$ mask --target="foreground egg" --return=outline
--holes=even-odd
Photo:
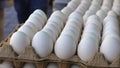
[[[87,62],[93,58],[98,51],[98,45],[95,39],[93,38],[88,37],[84,37],[80,42],[78,46],[78,51],[77,49],[78,55],[80,58],[82,60],[86,62]]]
[[[58,39],[55,44],[55,53],[57,56],[58,57],[61,59],[67,59],[71,57],[75,54],[76,48],[75,42],[73,41],[72,37],[68,36],[66,36],[62,37],[58,38]]]
[[[16,31],[18,32],[16,32],[11,36],[10,40],[10,44],[15,52],[18,54],[20,54],[25,48],[25,47],[30,45],[30,39],[26,36],[27,35],[22,32]]]
[[[115,59],[120,55],[120,44],[119,40],[120,42],[120,37],[116,35],[108,35],[103,41],[101,47],[100,48],[100,52],[104,55],[105,59],[109,61],[110,62],[111,62]]]
[[[40,56],[38,57],[46,57],[47,56],[52,52],[53,48],[53,41],[48,34],[42,31],[38,32],[37,32],[33,38],[32,42],[32,46],[37,54]]]

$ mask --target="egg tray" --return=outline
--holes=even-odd
[[[71,59],[63,60],[59,59],[54,53],[54,52],[47,57],[43,58],[37,57],[39,56],[35,53],[33,48],[31,47],[33,46],[30,46],[26,47],[20,55],[18,55],[14,52],[12,48],[9,44],[10,37],[11,37],[13,33],[17,31],[18,29],[19,28],[23,25],[21,24],[19,25],[17,25],[15,29],[10,33],[8,37],[4,40],[2,41],[4,42],[0,43],[0,60],[5,60],[12,61],[14,64],[15,68],[21,68],[22,65],[27,62],[34,63],[36,64],[37,68],[45,68],[47,63],[52,62],[56,62],[59,66],[59,68],[69,68],[70,64],[76,64],[80,65],[81,68],[112,68],[117,67],[115,68],[120,68],[120,56],[113,61],[112,63],[108,63],[105,59],[103,55],[101,53],[97,53],[94,58],[89,61],[90,62],[85,62],[80,59],[77,55],[77,54],[70,58]],[[120,16],[119,19],[120,21]]]

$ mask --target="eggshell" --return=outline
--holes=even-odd
[[[30,45],[30,39],[26,36],[27,35],[22,32],[16,31],[18,32],[13,33],[13,34],[10,39],[10,44],[15,52],[18,54],[20,54],[25,48],[25,47]]]
[[[47,68],[59,68],[57,64],[55,63],[49,63],[47,66]]]
[[[58,17],[52,16],[54,17],[51,16],[48,20],[48,22],[53,22],[58,25],[59,25],[58,28],[63,28],[64,24],[64,21],[62,20]]]
[[[103,25],[104,27],[107,22],[108,24],[108,21],[117,21],[115,17],[111,16],[106,16],[103,22]]]
[[[84,37],[89,37],[96,40],[95,43],[96,41],[98,45],[99,44],[101,37],[100,35],[97,35],[91,32],[84,32],[81,37],[82,40]]]
[[[61,59],[67,59],[71,57],[75,54],[76,48],[75,42],[71,37],[65,36],[64,37],[58,38],[58,39],[55,44],[55,53],[57,56],[58,57]]]
[[[31,27],[34,32],[36,33],[38,30],[36,26],[31,22],[26,22],[25,21],[24,26],[28,25],[27,26]]]
[[[38,24],[43,26],[46,22],[42,17],[42,16],[37,15],[39,14],[31,14],[28,19],[30,21],[34,23],[32,24]]]
[[[101,20],[105,20],[104,19],[107,15],[107,13],[101,9],[98,11],[97,11],[96,15],[100,17]]]
[[[55,17],[59,17],[61,21],[62,20],[64,23],[67,19],[67,18],[65,14],[62,12],[60,11],[56,11],[52,13],[50,17],[53,17],[51,16]]]
[[[61,29],[59,29],[63,27],[63,24],[60,28],[59,26],[60,26],[58,22],[50,21],[49,20],[47,24],[49,24],[55,26],[59,33],[61,32]]]
[[[64,7],[61,11],[62,12],[68,17],[74,10],[73,11],[70,7],[66,6],[68,7]]]
[[[26,36],[28,36],[31,41],[36,32],[34,32],[34,30],[29,26],[25,25],[24,27],[24,25],[22,26],[17,30],[26,34]]]
[[[76,12],[74,12],[70,14],[69,19],[73,19],[77,21],[81,24],[83,24],[83,20],[82,16],[78,13]]]
[[[83,15],[84,25],[85,25],[87,21],[88,17],[94,14],[94,12],[92,12],[88,10],[88,12],[87,10],[84,16]]]
[[[111,11],[108,12],[108,16],[109,15],[116,17],[117,17],[116,13],[115,12],[111,10]]]
[[[120,8],[119,10],[120,5],[116,7],[113,7],[112,9],[116,14],[120,16]]]
[[[117,18],[110,16],[109,16],[105,18],[103,22],[103,24],[104,28],[108,26],[109,25],[113,25],[117,27],[119,22],[118,22]]]
[[[101,32],[102,28],[102,22],[100,18],[96,15],[90,15],[92,16],[88,17],[88,19],[85,25],[88,25],[92,23],[98,26],[98,27]]]
[[[47,16],[42,10],[38,9],[37,9],[33,12],[36,13],[42,16],[42,17],[46,22],[47,20]]]
[[[35,68],[37,67],[33,64],[31,63],[27,63],[22,67],[25,68]]]
[[[52,52],[53,48],[53,42],[51,38],[50,40],[50,36],[46,33],[41,31],[39,32],[37,32],[34,37],[32,41],[32,46],[34,49],[37,55],[38,53],[39,57],[46,57],[47,56]]]
[[[47,33],[54,42],[55,42],[57,37],[52,30],[48,28],[44,28],[42,31]]]
[[[12,63],[8,62],[9,61],[4,61],[1,65],[0,63],[0,68],[13,68]]]
[[[105,59],[109,61],[110,62],[111,62],[120,55],[120,44],[119,40],[120,42],[120,37],[116,35],[108,35],[103,41],[101,47],[100,46],[100,51],[105,57]]]
[[[84,37],[84,40],[83,37],[78,46],[77,53],[78,51],[78,54],[79,58],[80,56],[80,59],[86,62],[92,59],[98,51],[98,45],[96,41],[95,43],[96,40],[89,37]]]
[[[59,35],[59,30],[58,32],[57,26],[56,26],[52,24],[48,24],[42,29],[46,28],[51,29],[53,33],[56,37]]]
[[[72,64],[70,68],[80,68],[80,66],[78,65],[73,64],[73,66]]]
[[[37,29],[37,30],[41,30],[43,25],[37,22],[40,22],[38,21],[33,18],[31,19],[29,19],[25,22],[30,22],[34,24]]]
[[[67,5],[69,7],[74,10],[77,8],[77,3],[76,5],[74,1],[70,1]]]

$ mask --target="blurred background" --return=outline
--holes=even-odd
[[[17,15],[15,9],[14,10],[13,0],[9,0],[8,2],[7,0],[7,5],[4,9],[4,38],[8,36],[9,34],[15,27],[18,23]]]

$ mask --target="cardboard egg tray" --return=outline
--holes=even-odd
[[[17,31],[20,26],[21,28],[21,25],[18,25],[5,40],[4,39],[2,43],[0,43],[0,60],[2,61],[6,60],[10,61],[14,64],[14,68],[22,68],[23,64],[28,62],[31,63],[35,63],[37,68],[46,68],[46,65],[51,62],[57,63],[59,67],[60,68],[70,68],[71,63],[72,64],[75,64],[80,65],[81,68],[120,68],[120,56],[117,58],[111,63],[107,62],[102,54],[98,52],[94,57],[94,58],[89,61],[90,62],[85,62],[80,59],[77,55],[77,54],[70,58],[66,60],[62,60],[57,57],[54,53],[53,51],[49,56],[48,56],[44,58],[37,57],[39,56],[35,53],[33,48],[31,47],[33,46],[30,46],[26,47],[20,55],[17,55],[13,50],[9,43],[10,38],[13,33]],[[119,19],[120,21],[120,16]]]

